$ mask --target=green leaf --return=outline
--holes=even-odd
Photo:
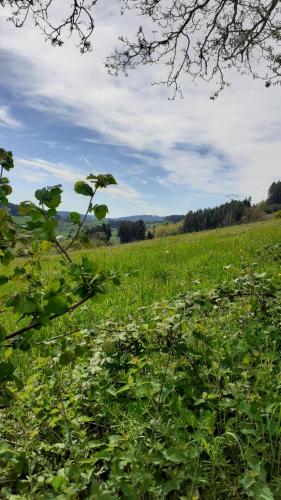
[[[80,222],[80,214],[77,212],[71,212],[70,215],[70,220],[75,224],[79,224]]]
[[[64,486],[66,482],[66,480],[64,476],[62,475],[56,475],[52,480],[51,484],[54,490],[57,492],[61,491],[61,490]]]
[[[108,208],[106,205],[102,204],[100,205],[95,205],[92,210],[93,212],[94,210],[95,217],[99,220],[104,219],[106,215],[108,212]]]
[[[186,461],[186,457],[182,451],[175,448],[173,449],[168,449],[163,452],[164,457],[169,461],[175,463],[182,463]]]
[[[0,179],[0,185],[3,184],[9,184],[10,181],[9,180],[7,177],[2,177],[2,179]]]
[[[180,488],[179,482],[174,479],[172,479],[163,484],[162,491],[165,496],[166,496],[171,492],[176,490],[177,492]]]
[[[2,186],[1,184],[0,191],[0,199],[1,199],[11,194],[12,192],[12,187],[8,184],[3,184]]]
[[[93,455],[93,457],[97,462],[97,460],[101,460],[110,461],[111,459],[111,453],[109,451],[105,450],[101,450]]]
[[[47,219],[42,226],[42,229],[44,232],[45,239],[51,241],[55,241],[56,233],[56,228],[58,223],[56,220],[52,219]]]
[[[62,192],[61,185],[57,185],[55,186],[49,187],[36,190],[35,195],[36,199],[50,209],[54,209],[58,207],[60,205],[61,201],[61,194]]]
[[[92,188],[87,182],[83,181],[77,181],[74,186],[74,191],[79,194],[86,196],[93,196],[94,193]]]
[[[49,298],[46,308],[47,313],[52,314],[59,314],[57,315],[63,314],[68,311],[69,308],[67,298],[61,295],[57,295]]]
[[[112,174],[101,174],[97,175],[91,174],[86,178],[88,179],[95,183],[96,187],[99,188],[105,188],[110,185],[115,185],[118,183]]]
[[[50,208],[47,213],[48,217],[55,217],[57,214],[57,210],[54,208]]]
[[[11,151],[6,151],[5,149],[1,148],[0,149],[0,164],[3,168],[4,170],[8,171],[14,168],[13,155]]]
[[[264,485],[264,486],[260,488],[257,496],[257,500],[274,500],[274,497],[271,490],[270,489],[268,485]]]
[[[19,313],[25,315],[31,314],[36,311],[37,307],[37,305],[33,298],[27,295],[22,293],[19,293],[9,298],[6,304],[9,307],[13,307],[14,311]]]
[[[256,481],[257,475],[255,471],[249,470],[251,471],[246,471],[243,477],[240,481],[241,484],[246,491],[256,484]]]

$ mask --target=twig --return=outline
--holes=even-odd
[[[92,204],[92,202],[97,190],[97,187],[96,187],[91,197],[89,202],[88,207],[84,216],[81,222],[79,223],[78,228],[74,236],[70,242],[65,248],[64,250],[66,251],[71,248],[78,237],[80,233],[81,229],[85,222],[88,214],[89,214],[90,208]]]
[[[14,338],[30,330],[42,325],[40,321],[33,321],[33,322],[26,326],[6,336],[4,340],[8,340],[9,339]],[[67,312],[69,313],[73,311],[88,300],[93,297],[94,293],[91,293],[70,307]],[[62,313],[56,314],[54,314],[48,318],[51,321],[65,314],[65,312]]]

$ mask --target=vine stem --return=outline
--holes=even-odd
[[[28,325],[20,329],[13,332],[7,336],[6,336],[4,340],[8,340],[12,338],[14,338],[30,330],[42,325],[40,321],[33,321]],[[73,311],[91,298],[93,297],[93,293],[92,293],[83,298],[74,304],[68,309],[68,313]],[[65,312],[62,313],[56,314],[54,314],[48,318],[50,319],[48,320],[53,320],[65,314]]]
[[[81,222],[79,223],[78,228],[73,238],[70,242],[64,249],[66,251],[70,249],[73,245],[75,241],[78,237],[80,233],[81,229],[85,222],[88,214],[89,214],[93,199],[95,195],[97,190],[97,186],[96,186],[92,195],[89,202],[88,207],[84,216]]]

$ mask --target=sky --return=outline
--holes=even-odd
[[[15,29],[11,23],[6,21],[7,13],[0,6],[0,146],[13,151],[16,169],[9,175],[15,189],[10,201],[17,202],[32,199],[34,191],[39,187],[62,184],[64,191],[62,209],[83,211],[87,201],[84,197],[73,193],[73,183],[91,173],[113,173],[119,184],[97,195],[97,203],[108,203],[110,218],[139,214],[167,215],[177,214],[226,202],[233,193],[242,198],[251,196],[254,202],[265,200],[270,183],[281,178],[281,102],[280,87],[266,89],[263,83],[234,73],[230,74],[231,84],[214,102],[208,98],[215,89],[214,85],[197,82],[196,86],[185,77],[181,83],[184,98],[169,99],[171,91],[165,87],[150,84],[161,79],[165,68],[158,66],[139,68],[127,76],[111,77],[104,66],[105,57],[112,53],[120,34],[133,34],[141,21],[133,14],[120,16],[118,2],[107,1],[96,12],[96,29],[93,52],[81,55],[75,44],[75,38],[71,39],[61,48],[55,48],[46,43],[43,35],[28,22],[23,29]]]

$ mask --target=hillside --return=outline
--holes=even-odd
[[[133,215],[131,216],[126,216],[114,218],[105,218],[106,222],[115,224],[119,222],[126,221],[131,221],[136,222],[134,221],[142,220],[147,223],[159,223],[164,221],[165,217],[154,215]],[[70,216],[70,211],[58,210],[57,215],[63,220],[68,220]],[[18,215],[18,205],[13,203],[8,204],[10,211],[13,215]],[[95,220],[94,216],[90,214],[87,218],[90,221]],[[182,216],[167,216],[167,218],[172,217],[172,218],[177,217],[184,217]]]
[[[98,268],[117,269],[123,276],[120,286],[112,286],[106,295],[85,304],[73,313],[54,320],[51,324],[19,344],[16,351],[6,354],[17,363],[17,384],[9,384],[14,396],[0,411],[0,452],[0,498],[29,498],[30,490],[34,498],[152,499],[229,500],[249,498],[273,500],[281,497],[280,468],[280,372],[281,224],[277,220],[158,239],[133,244],[72,253],[76,262],[83,254],[94,258]],[[44,279],[49,283],[56,279],[57,257],[51,255],[44,260]],[[14,315],[1,321],[11,329],[17,324],[18,317]],[[6,287],[15,289],[14,283]]]

